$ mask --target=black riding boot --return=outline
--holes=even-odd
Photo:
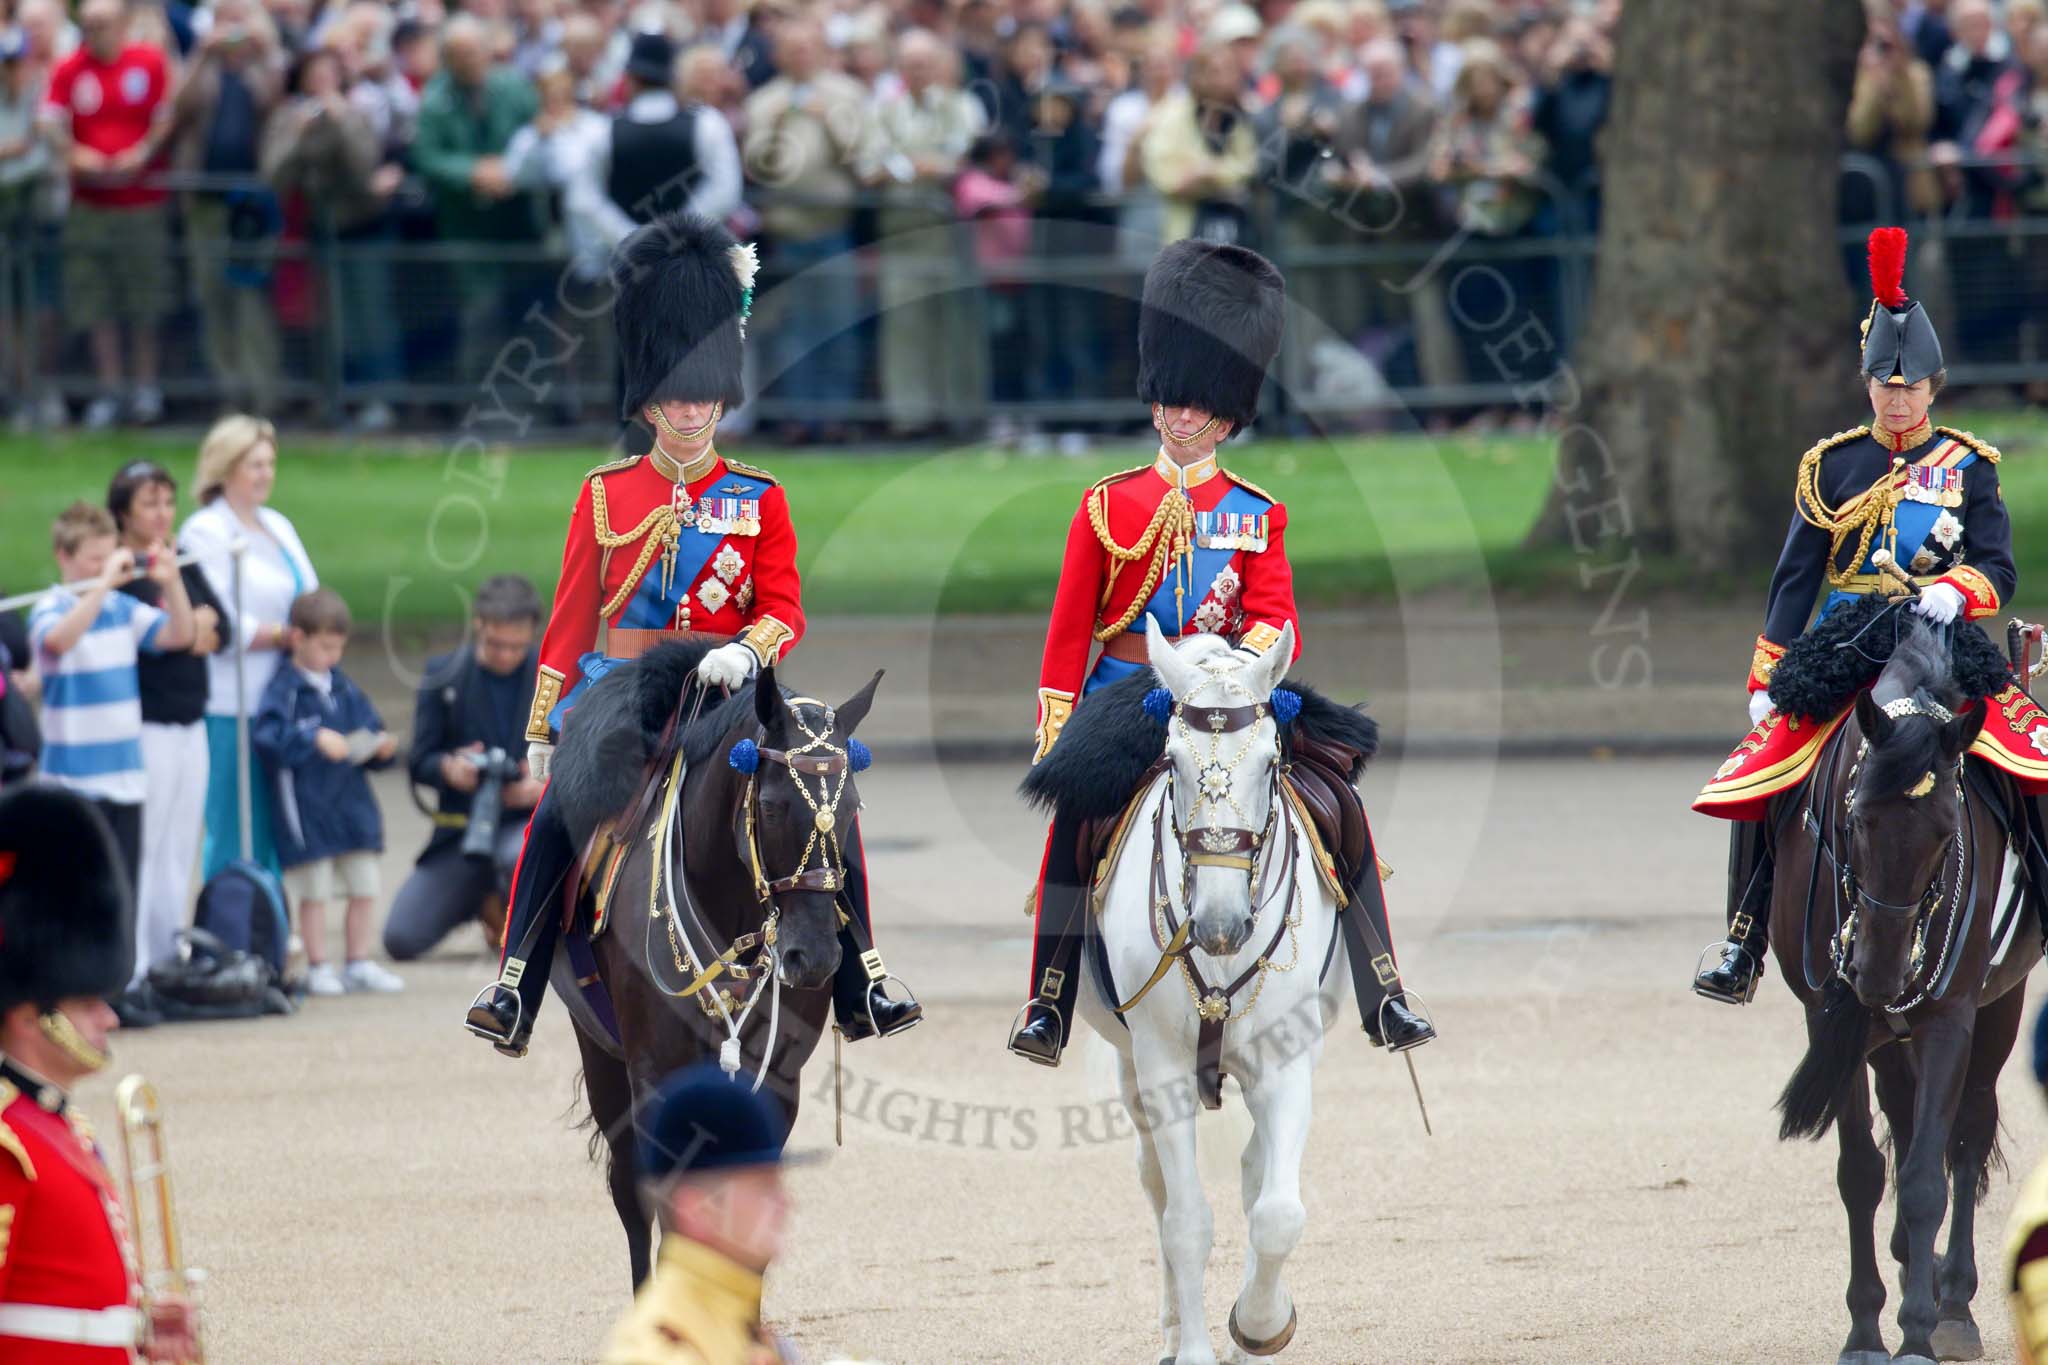
[[[922,1007],[906,989],[904,999],[899,1001],[888,995],[883,985],[891,977],[873,944],[868,881],[858,821],[843,849],[848,880],[839,901],[849,920],[838,930],[841,959],[834,981],[834,1014],[840,1032],[849,1043],[877,1035],[885,1037],[907,1030],[922,1018]]]
[[[1056,1067],[1071,1032],[1080,983],[1079,971],[1087,893],[1078,865],[1075,826],[1068,819],[1055,815],[1038,889],[1031,978],[1033,994],[1020,1013],[1021,1021],[1009,1044],[1009,1051],[1042,1065]]]
[[[1395,1053],[1410,1050],[1437,1037],[1431,1021],[1409,1009],[1391,946],[1390,928],[1377,855],[1368,829],[1364,856],[1349,888],[1350,903],[1339,915],[1362,1025],[1374,1046],[1385,1046]]]
[[[1752,1000],[1765,968],[1769,912],[1775,868],[1762,821],[1736,821],[1731,829],[1728,901],[1729,938],[1708,952],[1717,955],[1717,962],[1698,973],[1693,984],[1694,992],[1713,1000],[1740,1005]]]
[[[515,872],[499,979],[477,996],[466,1014],[468,1030],[492,1042],[498,1051],[514,1058],[525,1055],[538,1008],[544,999],[560,927],[560,892],[574,865],[576,849],[545,791],[529,822],[524,846]]]

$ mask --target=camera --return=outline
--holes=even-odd
[[[488,859],[494,858],[497,835],[503,810],[503,793],[506,783],[519,778],[519,763],[502,749],[494,747],[481,752],[459,750],[456,756],[478,768],[479,782],[473,796],[470,815],[459,850],[466,857]]]

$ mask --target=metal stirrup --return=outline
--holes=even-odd
[[[523,999],[516,990],[506,986],[500,981],[495,981],[474,996],[469,1009],[474,1011],[496,991],[503,989],[512,995],[515,1005],[515,1018],[509,1034],[502,1036],[489,1032],[473,1023],[465,1016],[465,1027],[474,1035],[494,1042],[510,1045],[519,1035],[522,1026],[527,1022]]]

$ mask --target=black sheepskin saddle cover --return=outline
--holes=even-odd
[[[1871,593],[1841,607],[1792,642],[1772,673],[1769,693],[1773,704],[1782,714],[1819,719],[1835,717],[1878,677],[1912,618],[1905,599],[1887,599]],[[1952,678],[1964,702],[1994,696],[2013,680],[2004,652],[1977,625],[1959,620],[1950,627]]]
[[[561,741],[551,763],[548,798],[579,848],[600,824],[626,810],[638,796],[643,775],[656,756],[662,734],[682,697],[685,720],[695,702],[695,668],[716,641],[688,641],[660,645],[640,658],[616,664],[579,697],[565,719]],[[698,717],[682,729],[680,739],[686,764],[697,764],[714,753],[737,716],[752,717],[755,684],[749,682],[728,698],[707,696]]]
[[[1150,667],[1088,695],[1075,709],[1051,752],[1029,771],[1019,788],[1028,801],[1040,808],[1082,820],[1108,819],[1122,813],[1148,771],[1163,753],[1167,732],[1142,707],[1146,694],[1162,684]],[[1279,727],[1284,751],[1298,739],[1352,750],[1359,756],[1348,776],[1354,783],[1378,748],[1378,723],[1359,709],[1331,701],[1304,684],[1286,680],[1279,687],[1301,697],[1302,709],[1291,724]]]

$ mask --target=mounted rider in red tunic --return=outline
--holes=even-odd
[[[1165,247],[1146,276],[1140,319],[1139,395],[1150,403],[1162,444],[1153,462],[1103,479],[1085,494],[1070,528],[1045,644],[1039,688],[1036,765],[1048,757],[1086,696],[1147,669],[1145,632],[1221,634],[1254,658],[1275,646],[1290,623],[1299,652],[1300,626],[1285,547],[1286,507],[1221,465],[1215,450],[1255,417],[1265,372],[1278,350],[1284,312],[1284,283],[1272,264],[1248,249],[1189,240]],[[1072,1030],[1090,880],[1079,846],[1082,822],[1056,809],[1036,894],[1031,993],[1009,1048],[1030,1060],[1054,1067]],[[1427,1020],[1408,1009],[1392,952],[1379,873],[1367,833],[1365,867],[1349,887],[1353,909],[1341,916],[1362,1016],[1374,1041],[1404,1051],[1435,1036]]]
[[[570,521],[554,603],[544,635],[528,733],[530,773],[545,780],[554,744],[583,692],[610,669],[669,640],[716,641],[695,672],[699,688],[734,688],[786,656],[805,630],[795,532],[786,495],[774,477],[719,455],[712,442],[724,405],[743,402],[742,344],[755,270],[754,249],[737,244],[724,229],[689,213],[658,218],[622,243],[613,264],[615,325],[624,377],[624,418],[652,445],[647,454],[599,466],[585,476]],[[544,995],[579,853],[546,792],[531,818],[514,882],[499,977],[468,1010],[466,1026],[510,1056],[524,1055]],[[882,962],[842,928],[842,965],[834,989],[836,1019],[848,1040],[901,1031],[922,1016],[915,1000],[892,1000],[884,991]],[[857,823],[845,849],[849,878],[845,909],[870,936],[865,863]]]
[[[146,1297],[118,1190],[84,1114],[70,1101],[70,1087],[110,1061],[107,1038],[118,1023],[107,998],[126,990],[133,963],[133,901],[112,835],[89,802],[55,787],[30,785],[0,795],[0,1359],[12,1365],[124,1365],[135,1360],[198,1360],[197,1311],[180,1296]]]
[[[1889,659],[1902,611],[1912,611],[1947,629],[1959,686],[1986,707],[1986,722],[1970,758],[2008,773],[2026,798],[2048,793],[2048,715],[2024,690],[1995,646],[1974,623],[1995,616],[2017,587],[2010,526],[1999,485],[1999,451],[1968,433],[1932,424],[1928,409],[1946,378],[1938,337],[1924,309],[1901,291],[1907,235],[1887,227],[1870,238],[1870,272],[1875,299],[1863,327],[1862,367],[1874,421],[1825,439],[1807,451],[1797,469],[1792,522],[1772,581],[1764,629],[1756,642],[1748,680],[1753,728],[1698,797],[1693,809],[1736,822],[1731,832],[1728,939],[1711,950],[1693,988],[1708,998],[1741,1005],[1752,998],[1763,970],[1773,877],[1772,833],[1763,822],[1771,797],[1801,785],[1853,705]],[[2039,801],[2025,799],[2027,861],[2036,886],[2044,885]],[[1911,577],[1919,592],[1910,598],[1888,566]]]

